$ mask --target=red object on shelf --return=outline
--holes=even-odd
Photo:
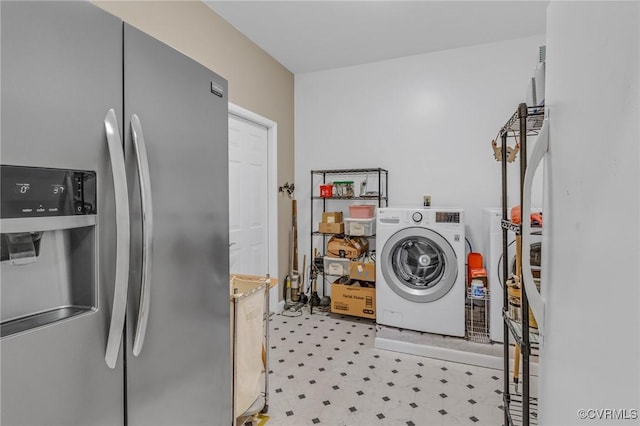
[[[487,273],[483,266],[483,258],[481,254],[476,252],[472,252],[468,254],[467,267],[467,285],[470,286],[471,280],[474,279],[481,279],[487,286]]]
[[[320,185],[320,197],[327,198],[329,198],[333,196],[333,185],[329,184],[325,185]]]
[[[531,226],[538,227],[543,227],[543,221],[542,212],[537,213],[533,211],[530,215]],[[510,210],[511,222],[519,225],[520,223],[521,209],[520,205],[516,205]]]

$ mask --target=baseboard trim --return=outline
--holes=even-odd
[[[500,370],[504,367],[503,362],[503,358],[489,355],[457,350],[453,349],[424,345],[378,337],[374,338],[374,348],[387,350],[421,356],[453,362]],[[532,362],[530,365],[530,373],[534,376],[538,376],[538,364]],[[511,367],[513,367],[513,361],[511,360]]]

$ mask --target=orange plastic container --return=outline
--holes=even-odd
[[[481,254],[476,252],[472,252],[468,254],[468,266],[470,269],[481,268],[483,267],[483,258]]]
[[[487,286],[486,278],[487,280],[487,275],[486,271],[483,267],[483,258],[481,254],[476,252],[472,252],[468,254],[467,265],[468,269],[467,272],[467,285],[469,286],[472,279],[480,279],[484,281]]]

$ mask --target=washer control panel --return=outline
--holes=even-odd
[[[378,226],[396,226],[400,225],[411,226],[420,226],[424,227],[437,226],[448,228],[464,228],[464,214],[462,209],[454,208],[442,208],[438,209],[430,208],[382,208],[378,210],[377,219]]]
[[[460,212],[444,211],[437,211],[436,214],[436,223],[460,223]]]

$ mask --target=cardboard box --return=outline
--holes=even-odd
[[[327,223],[336,223],[343,222],[343,212],[325,212],[323,213],[322,214],[322,222]]]
[[[358,258],[363,254],[368,252],[369,248],[369,241],[361,237],[341,237],[335,236],[330,238],[327,244],[327,255],[331,257],[340,257],[352,259]]]
[[[333,283],[331,289],[331,312],[361,317],[366,318],[375,319],[376,302],[375,297],[376,292],[374,287],[365,287],[337,284]]]
[[[319,225],[319,232],[322,233],[335,234],[344,233],[344,223],[342,222],[336,223],[332,223],[320,222]]]
[[[376,267],[375,263],[371,263],[355,262],[351,261],[349,269],[349,277],[352,279],[366,281],[371,282],[375,282],[375,277]]]

